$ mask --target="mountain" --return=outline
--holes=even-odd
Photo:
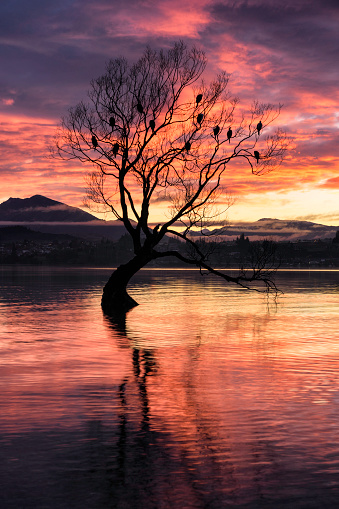
[[[17,225],[29,227],[30,230],[48,234],[67,235],[93,241],[105,238],[115,241],[126,233],[124,225],[119,221],[109,221],[101,220],[90,214],[76,207],[69,206],[61,202],[56,201],[40,195],[35,195],[29,198],[10,198],[6,201],[0,204],[0,226],[12,226]]]
[[[6,201],[0,204],[0,222],[6,221],[15,222],[80,222],[97,221],[96,217],[78,208],[69,206],[65,204],[40,195],[35,195],[31,197],[23,199],[17,198],[10,198]]]
[[[339,228],[339,226],[332,226],[324,225],[307,221],[289,220],[284,220],[264,218],[252,223],[246,222],[234,224],[230,224],[218,229],[204,231],[204,235],[217,235],[220,240],[232,240],[243,234],[251,240],[259,240],[264,238],[279,241],[290,241],[294,242],[300,240],[311,241],[319,239],[325,240],[334,238]]]

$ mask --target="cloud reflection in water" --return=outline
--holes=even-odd
[[[276,307],[268,308],[266,302],[254,294],[224,287],[214,280],[203,278],[191,271],[144,271],[133,281],[131,293],[140,303],[119,324],[103,316],[99,306],[102,285],[108,274],[105,270],[17,269],[1,273],[3,288],[0,307],[3,390],[1,394],[1,494],[3,507],[59,508],[63,506],[96,508],[107,507],[223,508],[233,504],[239,507],[331,507],[339,497],[337,470],[339,463],[338,403],[339,399],[337,285],[339,273],[287,274],[282,282],[286,293]]]

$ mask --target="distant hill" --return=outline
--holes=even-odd
[[[339,228],[339,226],[330,226],[306,221],[290,220],[284,220],[264,218],[252,223],[240,223],[230,224],[221,228],[212,230],[204,230],[204,235],[217,235],[220,240],[232,240],[243,234],[251,240],[259,240],[265,238],[277,241],[293,241],[304,240],[310,241],[320,239],[324,240],[334,238]]]
[[[35,195],[31,197],[23,199],[19,198],[10,198],[6,201],[0,204],[0,222],[6,221],[15,222],[79,222],[98,221],[96,217],[78,208],[69,206],[65,204],[40,195]]]
[[[31,229],[23,226],[18,225],[14,226],[0,227],[0,243],[18,242],[22,242],[24,240],[33,241],[41,243],[46,243],[60,241],[70,241],[75,238],[69,235],[63,234],[44,233],[37,231]]]

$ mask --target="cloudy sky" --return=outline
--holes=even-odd
[[[132,61],[140,57],[146,45],[168,48],[179,39],[204,49],[208,59],[206,80],[221,69],[231,73],[230,89],[244,105],[253,100],[283,104],[283,110],[275,125],[285,130],[291,138],[291,149],[285,162],[276,172],[260,177],[252,175],[247,167],[229,174],[229,188],[236,200],[229,213],[230,220],[255,220],[265,217],[304,219],[339,226],[339,0],[193,0],[147,0],[143,1],[131,0],[58,0],[2,0],[0,7],[0,164],[1,179],[0,202],[12,197],[25,198],[37,193],[76,206],[81,206],[85,191],[84,175],[89,168],[49,158],[48,147],[52,142],[56,127],[69,108],[86,97],[90,80],[102,74],[108,59],[123,55]]]

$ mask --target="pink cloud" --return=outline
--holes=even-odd
[[[47,146],[52,143],[56,125],[69,106],[86,97],[89,81],[104,71],[104,65],[107,58],[125,55],[132,60],[138,58],[147,43],[155,47],[167,47],[180,37],[204,47],[209,60],[206,76],[207,80],[221,68],[231,73],[230,90],[241,98],[241,107],[246,108],[253,99],[284,104],[282,112],[276,123],[287,130],[292,139],[291,150],[282,167],[272,174],[254,178],[245,165],[233,165],[227,174],[226,187],[236,195],[257,194],[258,200],[268,192],[282,193],[312,187],[338,189],[339,150],[338,139],[339,118],[338,107],[339,101],[337,56],[339,49],[337,33],[338,6],[330,0],[319,3],[307,0],[278,2],[274,0],[253,0],[244,2],[200,0],[184,2],[161,0],[123,2],[100,0],[94,4],[84,0],[82,10],[74,3],[61,0],[56,10],[47,3],[29,4],[19,1],[20,7],[3,11],[0,22],[2,33],[0,62],[2,71],[0,93],[0,135],[1,153],[0,170],[2,186],[0,200],[13,196],[28,196],[37,192],[77,206],[82,202],[85,184],[83,177],[90,168],[77,163],[49,159]]]

